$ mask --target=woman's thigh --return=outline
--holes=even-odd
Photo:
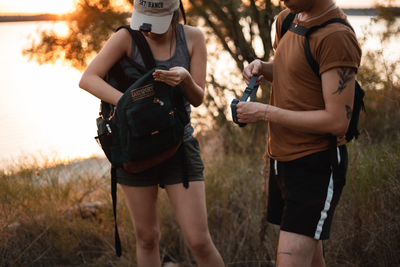
[[[181,227],[187,241],[190,242],[196,240],[204,240],[209,238],[209,234],[207,222],[207,216],[205,192],[205,186],[204,181],[194,181],[189,183],[189,187],[185,189],[182,184],[168,185],[165,186],[172,205],[175,211]]]
[[[132,219],[137,237],[138,238],[145,233],[154,234],[158,233],[159,229],[157,211],[157,203],[158,185],[151,186],[139,187],[120,185],[125,197],[128,208]]]

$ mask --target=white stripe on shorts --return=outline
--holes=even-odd
[[[316,231],[314,236],[314,240],[315,239],[319,240],[325,220],[327,217],[327,213],[330,207],[331,202],[333,197],[334,190],[333,177],[333,171],[331,171],[330,180],[327,192],[327,197],[325,203],[324,209],[321,212],[321,216],[319,221],[317,225]],[[339,165],[341,160],[339,148],[337,148],[338,161],[338,165]]]

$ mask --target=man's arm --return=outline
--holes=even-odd
[[[281,125],[296,131],[314,134],[323,134],[330,133],[336,136],[345,135],[350,121],[353,107],[355,82],[355,73],[353,69],[349,68],[336,68],[325,72],[321,75],[322,81],[322,88],[325,105],[325,110],[305,111],[294,111],[282,109],[277,107],[255,102],[238,102],[237,107],[238,121],[241,123],[250,123],[263,120],[273,122]]]

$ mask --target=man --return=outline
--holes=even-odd
[[[280,225],[280,235],[277,256],[278,266],[325,266],[322,244],[322,240],[328,239],[334,211],[345,183],[347,166],[347,155],[345,135],[351,118],[354,96],[355,78],[360,62],[361,52],[355,35],[349,27],[339,23],[330,24],[313,32],[309,37],[312,54],[319,66],[321,79],[316,75],[308,64],[304,50],[305,37],[288,30],[281,38],[281,25],[289,12],[296,14],[293,23],[308,28],[319,25],[333,18],[340,18],[346,20],[346,16],[333,0],[289,0],[283,1],[287,9],[280,13],[276,21],[275,58],[269,62],[253,61],[242,71],[245,80],[248,84],[253,74],[260,74],[258,85],[262,78],[272,82],[271,105],[252,102],[238,102],[237,107],[237,115],[239,123],[251,123],[264,120],[269,122],[268,154],[271,158],[267,220],[271,223]],[[328,133],[337,137],[339,169],[337,179],[333,181],[329,152]]]

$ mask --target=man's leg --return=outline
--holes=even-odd
[[[288,232],[284,231],[280,231],[279,245],[278,246],[277,257],[278,267],[321,267],[325,266],[325,264],[322,253],[322,242],[310,237],[303,235]]]
[[[321,240],[319,240],[313,257],[311,267],[326,267],[325,261],[323,253],[323,245]]]

